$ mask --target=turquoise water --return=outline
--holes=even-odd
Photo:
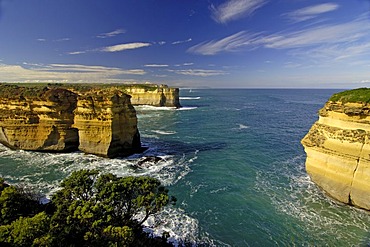
[[[66,154],[49,154],[7,150],[4,146],[0,151],[0,173],[9,181],[15,183],[27,183],[47,194],[51,194],[57,188],[60,181],[74,170],[82,168],[96,168],[122,175],[149,175],[160,179],[178,199],[177,207],[167,209],[156,219],[162,223],[156,226],[152,218],[147,223],[148,227],[158,234],[165,230],[170,232],[173,240],[180,239],[217,246],[366,246],[370,241],[370,213],[331,201],[311,182],[304,169],[305,155],[300,141],[317,119],[317,112],[331,95],[341,90],[257,90],[181,90],[181,103],[185,107],[179,110],[167,108],[137,107],[142,143],[150,148],[145,153],[124,159],[106,159],[80,153]],[[140,156],[156,155],[164,159],[158,163],[144,168],[134,168]]]

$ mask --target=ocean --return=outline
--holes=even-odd
[[[148,175],[159,179],[177,199],[176,206],[167,208],[159,215],[147,221],[147,230],[159,235],[164,231],[168,231],[173,242],[183,240],[204,246],[367,246],[370,242],[370,213],[334,201],[325,195],[310,179],[305,171],[305,154],[300,141],[318,118],[317,113],[331,95],[342,90],[301,89],[183,89],[180,92],[182,108],[178,109],[143,106],[137,108],[142,143],[149,148],[142,154],[137,154],[126,158],[108,159],[80,153],[60,154],[52,154],[10,150],[5,147],[0,147],[0,174],[9,182],[19,184],[27,184],[49,196],[58,188],[59,182],[73,171],[84,168],[99,169],[103,172],[111,172],[121,176],[132,175]],[[137,169],[136,163],[142,156],[158,156],[163,158],[158,162]]]

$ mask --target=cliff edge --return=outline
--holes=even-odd
[[[307,172],[313,181],[327,193],[332,197],[344,203],[370,210],[370,100],[370,89],[362,88],[361,89],[349,90],[333,95],[325,105],[319,112],[319,119],[311,128],[305,137],[301,141],[307,155],[306,164],[306,168]]]
[[[80,91],[67,89],[62,87],[28,86],[23,86],[0,84],[0,143],[14,149],[54,152],[66,152],[80,150],[86,153],[107,157],[111,157],[128,155],[141,150],[140,137],[137,127],[136,111],[130,102],[130,96],[115,88],[86,88]]]

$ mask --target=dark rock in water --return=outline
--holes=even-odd
[[[139,167],[144,168],[149,167],[158,163],[159,162],[164,160],[163,158],[156,156],[145,156],[147,157],[143,157],[138,160],[136,166]]]

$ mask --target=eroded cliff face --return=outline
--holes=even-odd
[[[332,197],[342,202],[366,209],[370,211],[370,143],[369,139],[370,135],[370,105],[366,103],[343,103],[339,101],[330,101],[319,111],[319,120],[312,127],[302,141],[307,156],[306,163],[306,169],[312,180]]]
[[[80,143],[79,148],[82,152],[91,153],[111,157],[119,155],[127,155],[134,149],[140,148],[140,138],[137,126],[137,121],[136,112],[130,102],[130,96],[113,89],[105,89],[103,90],[92,90],[78,96],[77,107],[75,111],[74,127],[78,129]]]
[[[146,85],[143,87],[133,85],[125,88],[125,91],[132,97],[131,101],[133,105],[150,105],[157,106],[176,107],[180,107],[179,96],[179,88],[171,88],[165,85],[154,85],[150,86]]]
[[[128,155],[140,149],[140,138],[137,126],[136,112],[130,102],[130,96],[116,89],[105,88],[101,90],[93,89],[85,90],[80,93],[57,87],[29,88],[0,84],[0,143],[12,148],[25,150],[63,152],[78,150],[88,153],[108,157],[114,157],[120,155]]]

